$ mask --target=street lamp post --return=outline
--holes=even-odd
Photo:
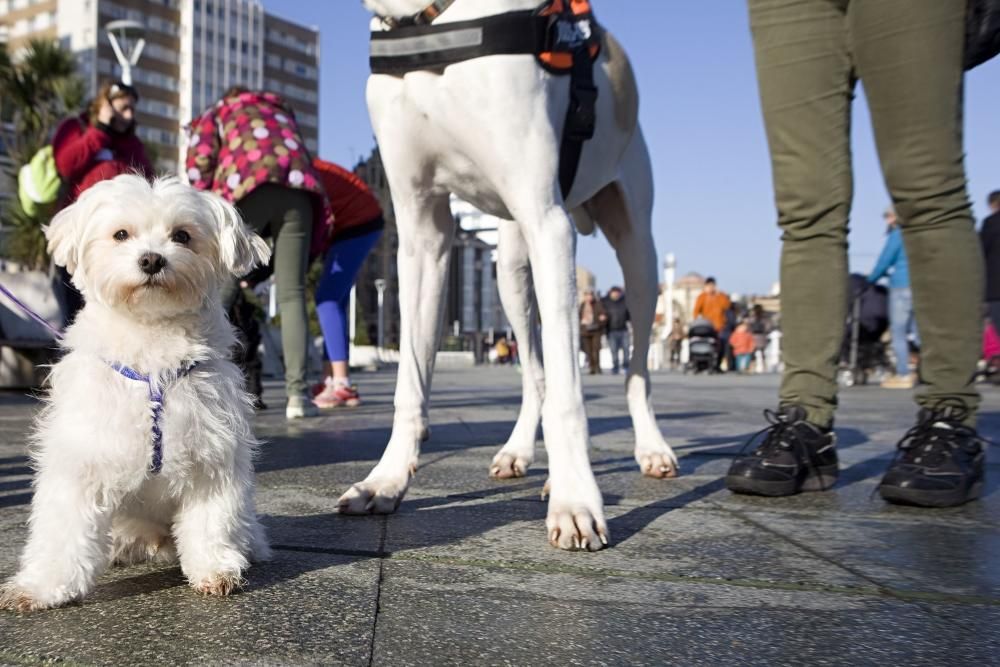
[[[121,82],[127,85],[132,85],[132,68],[137,65],[145,44],[144,34],[146,29],[140,22],[128,20],[116,20],[105,24],[105,30],[121,70]]]
[[[387,284],[385,279],[379,278],[374,280],[374,284],[377,292],[378,322],[377,320],[377,346],[379,351],[383,350],[385,345],[384,332],[384,294]]]

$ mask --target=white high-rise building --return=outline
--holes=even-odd
[[[144,24],[146,45],[138,65],[133,71],[133,81],[140,93],[137,132],[155,156],[159,170],[176,173],[184,152],[183,127],[233,84],[276,92],[292,104],[308,147],[315,153],[318,145],[318,101],[319,29],[298,25],[265,11],[261,0],[0,0],[0,32],[5,28],[10,50],[15,56],[31,37],[54,38],[77,55],[80,74],[94,92],[100,81],[120,77],[120,69],[103,27],[110,21],[128,19]]]

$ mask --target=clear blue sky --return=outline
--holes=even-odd
[[[657,200],[653,222],[660,261],[667,251],[677,254],[679,273],[694,271],[715,275],[727,292],[764,293],[777,278],[778,241],[768,156],[759,107],[745,0],[593,0],[597,17],[626,47],[639,77],[642,121],[654,165]],[[374,144],[364,100],[369,17],[358,0],[294,3],[264,0],[268,9],[297,22],[320,27],[322,41],[320,127],[322,157],[351,165]],[[967,76],[966,117],[967,166],[975,212],[980,219],[986,214],[985,196],[1000,185],[1000,57]],[[874,262],[883,240],[882,212],[888,200],[878,166],[863,94],[860,90],[854,109],[855,196],[851,240],[852,268],[866,271]],[[594,271],[602,289],[622,280],[614,257],[603,238],[584,238],[579,243],[578,262]]]

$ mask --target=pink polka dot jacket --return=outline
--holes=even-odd
[[[312,158],[302,139],[292,110],[282,98],[270,92],[246,92],[220,100],[190,124],[186,163],[186,171],[190,184],[199,189],[212,191],[235,204],[262,184],[271,183],[315,193],[314,220],[310,255],[317,256],[327,249],[332,234],[333,218],[325,192],[312,165]]]

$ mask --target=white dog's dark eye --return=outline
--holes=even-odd
[[[185,245],[190,242],[191,238],[190,234],[183,230],[178,230],[173,233],[171,238],[173,242]]]
[[[123,229],[116,232],[113,237],[117,241],[126,241],[129,237],[129,233]]]

